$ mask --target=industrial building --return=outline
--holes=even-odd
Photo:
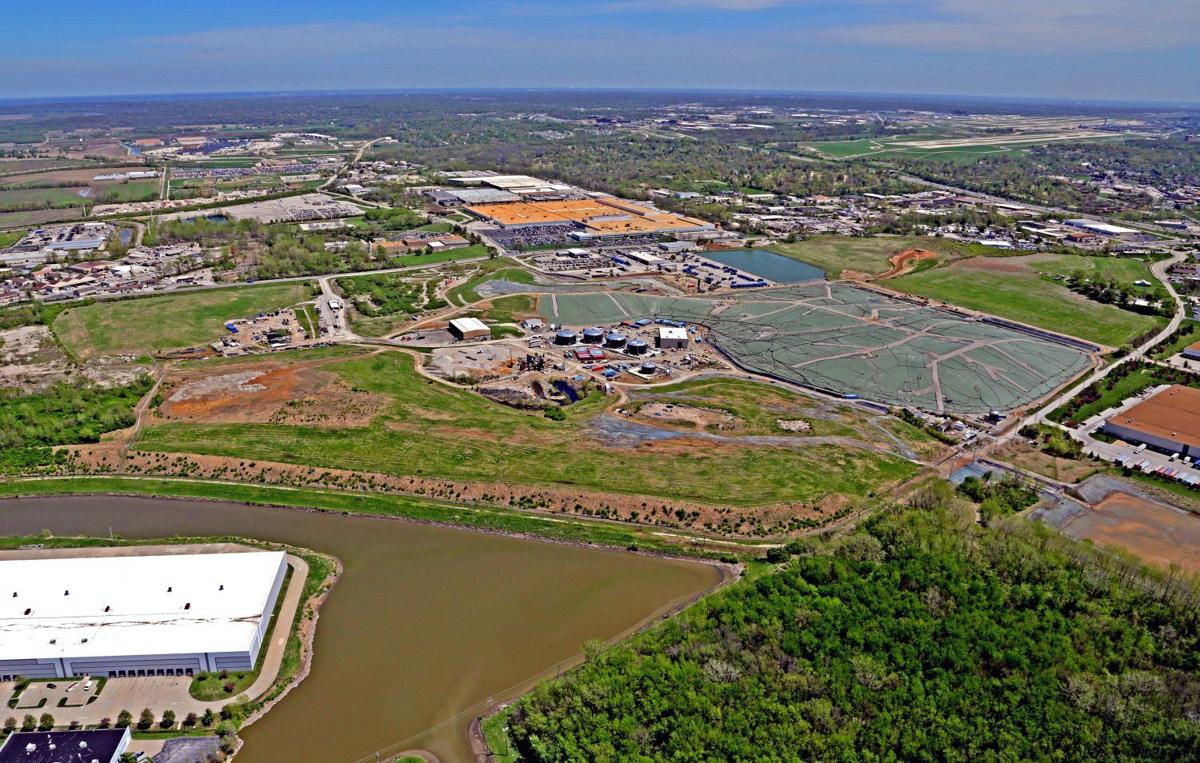
[[[102,729],[71,731],[48,731],[18,732],[10,734],[0,750],[0,763],[117,763],[131,741],[131,730],[126,727],[118,729]]]
[[[541,200],[476,204],[464,208],[466,212],[506,229],[523,228],[551,225],[570,225],[590,236],[601,236],[708,231],[715,230],[712,223],[660,210],[650,204],[629,201],[610,196],[601,196],[592,198],[552,200]]]
[[[658,329],[657,342],[658,348],[663,350],[680,349],[685,349],[688,345],[688,336],[685,328],[673,326],[663,326]]]
[[[1137,238],[1144,234],[1137,230],[1103,222],[1084,219],[1065,220],[1065,225],[1095,234],[1112,238]]]
[[[465,340],[483,338],[490,338],[491,334],[491,330],[487,325],[477,318],[471,317],[452,319],[449,323],[449,331],[456,339]]]
[[[0,679],[69,677],[79,675],[106,676],[191,675],[199,672],[253,669],[288,567],[285,553],[256,551],[135,556],[50,557],[0,560]]]
[[[1104,425],[1105,433],[1128,442],[1141,443],[1162,451],[1178,453],[1184,456],[1200,456],[1200,389],[1177,385],[1173,385],[1111,418]]]

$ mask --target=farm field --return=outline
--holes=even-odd
[[[85,163],[81,160],[70,160],[37,158],[35,159],[0,159],[0,173],[6,180],[10,177],[25,173],[30,173],[45,170],[72,167],[77,167]]]
[[[592,422],[602,413],[604,399],[596,393],[567,409],[567,419],[559,423],[539,414],[500,406],[472,393],[429,381],[415,372],[413,357],[399,352],[386,352],[323,365],[323,370],[336,373],[349,387],[387,400],[384,411],[366,426],[333,428],[263,424],[156,423],[146,429],[136,446],[141,450],[208,454],[402,475],[559,486],[745,506],[787,501],[813,503],[835,494],[858,498],[915,475],[919,467],[892,454],[819,442],[801,448],[727,443],[680,438],[644,443],[636,447],[608,445],[590,436]]]
[[[39,206],[61,207],[84,204],[87,200],[79,194],[80,188],[27,188],[8,190],[0,190],[0,211],[20,210],[26,207]]]
[[[187,347],[214,341],[222,336],[224,321],[296,304],[312,297],[312,287],[304,281],[270,285],[222,288],[156,297],[97,303],[65,310],[53,321],[52,328],[66,349],[79,359],[112,354],[137,354]]]
[[[63,222],[81,219],[86,216],[86,209],[81,203],[80,205],[56,209],[43,209],[24,211],[0,212],[0,228],[26,228],[52,222]]]
[[[91,185],[97,175],[146,169],[144,165],[121,166],[103,165],[92,166],[80,168],[58,169],[7,176],[0,178],[0,185],[11,186],[46,185],[64,183],[72,183],[80,186]]]
[[[795,243],[772,246],[771,250],[822,268],[832,281],[842,277],[843,270],[876,275],[883,273],[890,269],[889,257],[908,248],[918,248],[937,252],[940,258],[955,259],[982,253],[987,249],[966,243],[949,240],[912,236],[883,236],[860,238],[835,235],[821,235]]]
[[[1160,322],[1154,318],[1093,301],[1039,275],[1035,269],[1065,268],[1067,272],[1089,265],[1099,270],[1128,267],[1124,263],[1089,262],[1096,259],[1064,255],[1042,255],[1029,258],[974,258],[901,276],[885,282],[889,288],[1018,321],[1101,344],[1116,347],[1157,326]]]

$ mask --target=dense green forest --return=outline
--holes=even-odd
[[[941,496],[920,507],[881,512],[854,534],[818,545],[777,571],[738,583],[622,646],[588,649],[586,663],[565,677],[542,685],[510,710],[511,739],[527,760],[897,760],[995,761],[1200,760],[1200,655],[1194,582],[1149,572],[1125,557],[1105,555],[1021,520],[980,527]]]
[[[0,389],[0,451],[66,444],[96,442],[103,433],[130,426],[134,423],[133,409],[137,402],[154,384],[148,376],[143,376],[130,385],[110,388],[105,388],[89,383],[74,383],[60,382],[41,392],[23,395]]]

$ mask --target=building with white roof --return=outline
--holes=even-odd
[[[451,334],[456,338],[460,340],[465,340],[490,337],[492,332],[487,325],[477,318],[471,317],[464,317],[451,320],[448,327]]]
[[[0,680],[77,676],[190,675],[198,672],[253,669],[287,570],[286,553],[256,551],[138,556],[99,556],[0,560]]]
[[[657,345],[661,349],[685,349],[688,344],[688,335],[686,329],[681,327],[667,326],[663,326],[658,329]]]

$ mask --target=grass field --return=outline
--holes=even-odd
[[[86,200],[78,194],[79,188],[34,188],[30,189],[0,190],[0,211],[19,209],[30,205],[59,207],[77,205],[82,205]]]
[[[516,266],[515,261],[505,258],[488,261],[480,264],[481,271],[465,283],[454,287],[447,292],[447,299],[451,304],[463,305],[479,301],[481,297],[476,290],[479,285],[492,280],[505,280],[522,284],[530,284],[534,283],[533,275],[528,271]]]
[[[530,295],[511,295],[497,298],[491,301],[492,306],[484,313],[483,317],[488,320],[504,323],[512,323],[517,321],[519,315],[537,315],[537,298]]]
[[[1041,327],[1109,346],[1119,346],[1161,323],[1157,319],[1093,301],[1073,293],[1066,287],[1038,275],[1033,268],[1065,267],[1069,272],[1082,263],[1102,269],[1126,265],[1104,261],[1090,262],[1093,258],[1063,256],[1064,260],[1039,263],[1029,268],[1014,267],[1007,271],[991,271],[976,267],[942,266],[887,280],[886,285],[890,288]]]
[[[830,494],[861,498],[887,484],[911,477],[919,467],[897,457],[821,443],[802,448],[694,442],[649,449],[609,448],[585,436],[590,420],[602,411],[605,400],[596,393],[568,409],[566,421],[553,421],[536,412],[519,411],[495,404],[476,395],[429,381],[415,373],[412,357],[395,351],[327,365],[356,389],[384,394],[390,401],[386,412],[365,428],[332,428],[258,424],[161,423],[143,430],[138,449],[209,454],[426,477],[555,485],[732,505],[751,506],[785,501],[812,502]]]
[[[466,247],[428,254],[404,255],[392,259],[390,265],[394,267],[410,267],[484,257],[488,255],[490,251],[486,245],[475,245]]]
[[[769,248],[774,251],[817,266],[825,270],[829,278],[835,280],[840,278],[843,270],[851,270],[875,275],[886,272],[891,268],[887,258],[908,248],[921,248],[936,252],[944,259],[953,259],[985,253],[987,249],[979,246],[951,240],[911,236],[883,236],[862,238],[834,235],[821,235],[791,244],[781,244]]]
[[[11,246],[21,239],[25,235],[25,231],[21,230],[17,230],[15,231],[0,231],[0,248],[6,248]]]
[[[829,405],[787,389],[739,379],[721,378],[706,378],[686,381],[645,390],[632,390],[630,409],[636,410],[650,402],[662,402],[728,412],[734,416],[734,431],[739,435],[801,437],[839,437],[882,440],[863,410],[840,404],[832,404],[837,413],[830,415]],[[883,427],[917,452],[926,455],[942,450],[932,436],[900,420],[885,417]],[[809,426],[802,433],[786,429],[778,422],[797,419],[805,422]]]
[[[1165,293],[1153,275],[1147,262],[1131,257],[1064,255],[1038,255],[1036,261],[1030,265],[1036,271],[1052,275],[1070,276],[1079,273],[1092,280],[1104,280],[1111,279],[1131,287],[1135,281],[1144,280],[1151,282],[1152,286],[1143,289],[1148,296],[1160,292]]]
[[[158,180],[133,181],[132,182],[103,184],[93,187],[93,193],[95,200],[99,203],[118,203],[153,200],[159,197],[160,184]]]
[[[98,303],[63,311],[53,322],[52,329],[67,350],[77,358],[84,359],[99,355],[144,353],[192,346],[220,339],[224,332],[223,323],[227,320],[251,316],[259,312],[292,305],[310,298],[312,286],[304,281],[279,284],[214,289],[157,297]]]
[[[86,213],[85,205],[81,205],[55,209],[43,209],[27,211],[0,212],[0,228],[31,227],[51,222],[65,222],[83,218]]]

